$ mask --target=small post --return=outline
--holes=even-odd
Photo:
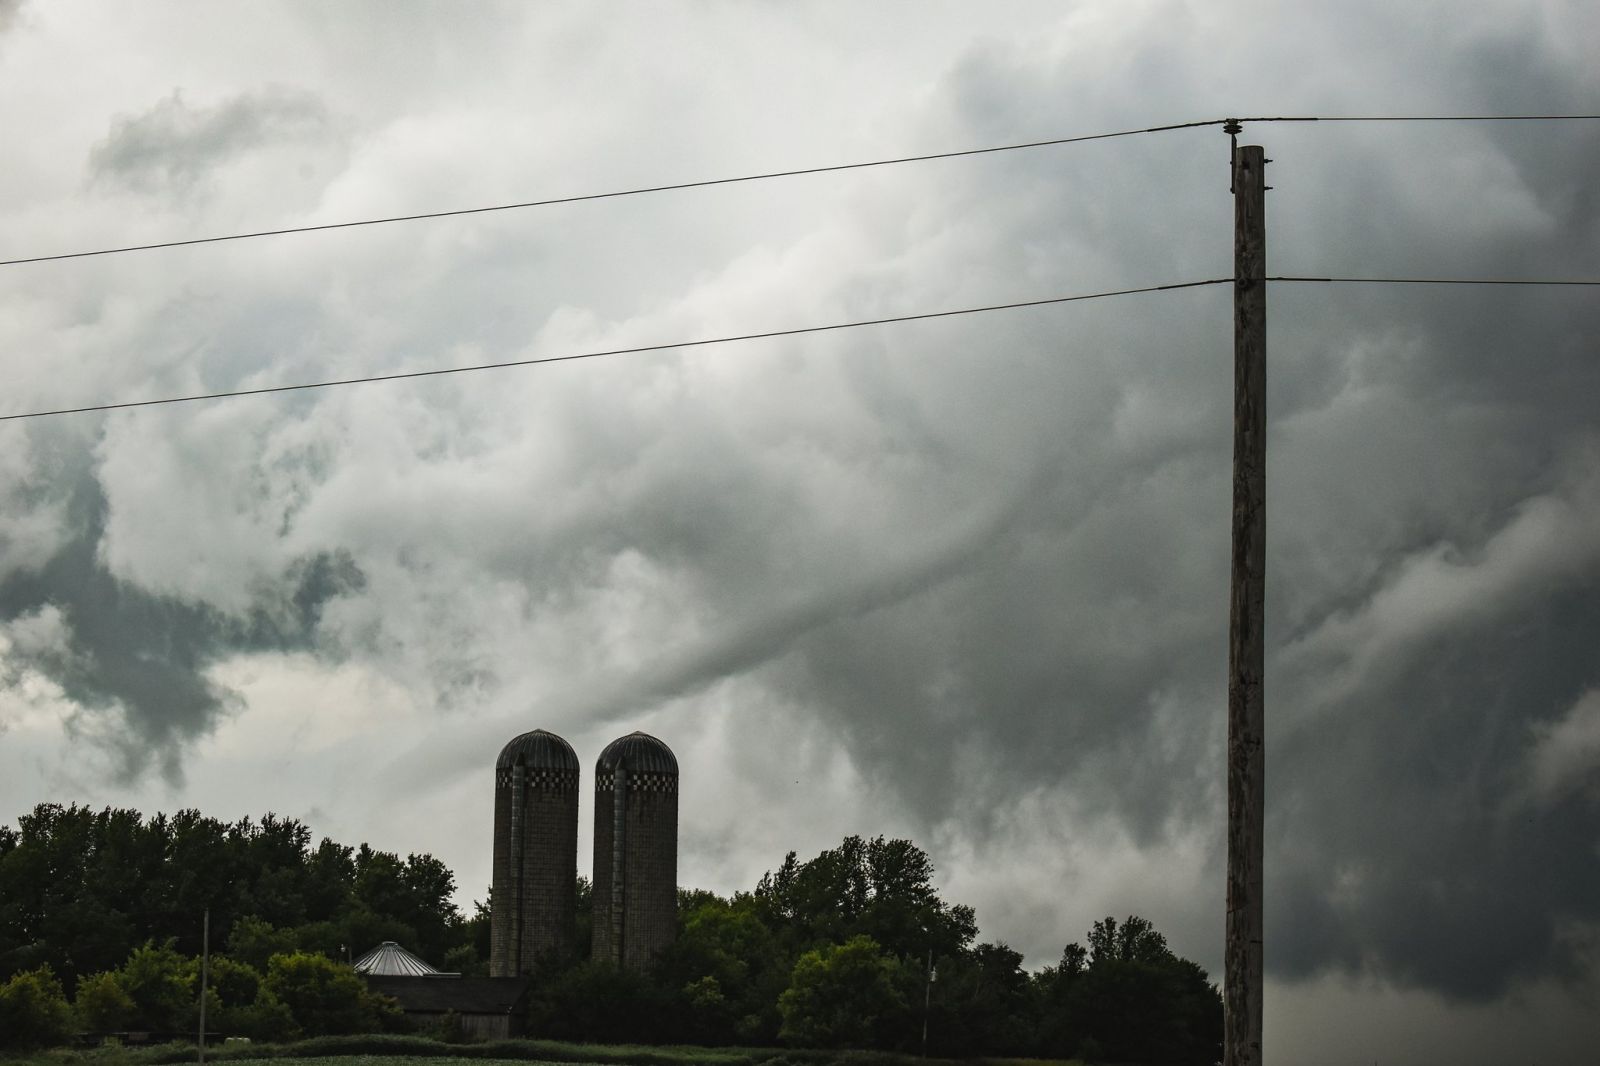
[[[1232,554],[1228,659],[1228,836],[1225,972],[1224,1066],[1262,1066],[1264,791],[1264,600],[1266,453],[1266,292],[1264,201],[1264,154],[1260,145],[1234,148],[1233,169],[1235,208],[1235,335]],[[1237,122],[1224,130],[1236,136]]]
[[[199,1028],[197,1046],[199,1064],[205,1064],[206,1017],[206,1004],[208,985],[209,943],[209,906],[203,912],[202,959],[199,1010]]]
[[[925,988],[924,1016],[923,1020],[921,1042],[921,1057],[926,1059],[927,1055],[928,1022],[931,1000],[931,985],[934,979],[932,946],[929,946],[928,952]]]

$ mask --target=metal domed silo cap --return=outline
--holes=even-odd
[[[566,740],[555,734],[542,729],[536,729],[516,737],[506,744],[500,753],[496,762],[496,770],[508,769],[520,762],[530,769],[579,770],[580,764],[574,750]]]
[[[601,753],[597,761],[597,776],[615,770],[620,763],[631,773],[650,773],[677,776],[679,772],[675,756],[669,747],[657,737],[637,731],[611,742]]]

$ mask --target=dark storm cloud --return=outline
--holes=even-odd
[[[90,172],[95,180],[146,193],[188,193],[212,171],[240,155],[261,146],[319,140],[329,134],[332,122],[320,99],[301,91],[275,87],[233,97],[213,107],[192,107],[177,91],[142,114],[115,119],[110,134],[90,153]]]
[[[309,648],[322,608],[332,599],[361,589],[362,575],[347,554],[320,554],[297,562],[283,577],[282,587],[265,591],[246,617],[233,617],[204,605],[155,594],[111,575],[98,555],[107,506],[97,480],[81,474],[57,483],[69,485],[64,535],[55,554],[41,565],[11,572],[0,585],[0,620],[10,622],[49,612],[61,622],[54,640],[14,642],[3,666],[8,684],[30,669],[55,682],[76,709],[69,727],[112,751],[119,780],[132,781],[154,767],[171,782],[181,781],[185,745],[209,733],[236,706],[233,694],[206,677],[208,667],[234,653],[256,649]]]
[[[393,391],[369,390],[285,417],[139,422],[100,457],[117,530],[94,483],[74,481],[70,532],[49,562],[15,568],[0,589],[5,620],[60,618],[13,640],[12,665],[45,672],[94,723],[123,722],[128,775],[154,763],[175,775],[184,745],[229,712],[207,670],[239,651],[340,642],[368,673],[439,696],[405,782],[476,775],[511,721],[588,729],[723,688],[750,745],[816,737],[871,789],[861,819],[903,817],[917,838],[965,855],[978,909],[1020,895],[1031,963],[1051,960],[1069,910],[1189,895],[1161,925],[1187,955],[1220,949],[1220,803],[1227,575],[1229,307],[1223,288],[764,347]],[[1597,424],[1600,312],[1590,291],[1273,286],[1271,300],[1273,452],[1269,576],[1269,972],[1288,979],[1352,973],[1477,1001],[1528,980],[1582,971],[1581,934],[1600,920],[1594,759],[1544,757],[1553,742],[1587,735],[1600,680]],[[193,280],[196,319],[171,312],[91,353],[146,382],[208,335],[201,372],[223,389],[259,371],[320,376],[521,356],[529,337],[565,350],[1191,279],[1227,274],[1231,244],[1223,136],[1210,129],[850,176],[850,196],[766,183],[717,201],[631,200],[620,216],[572,212],[306,246],[241,247],[215,287]],[[1566,45],[1593,17],[1345,4],[1293,32],[1217,9],[1080,8],[1044,33],[997,28],[915,106],[865,110],[893,145],[973,146],[1222,115],[1242,106],[1259,112],[1594,111],[1592,60]],[[1600,143],[1591,126],[1323,126],[1252,126],[1274,160],[1269,266],[1281,273],[1594,277]],[[366,195],[507,200],[525,187],[606,188],[655,159],[696,159],[672,113],[615,118],[566,105],[541,113],[543,126],[583,125],[584,138],[486,150],[508,94],[495,83],[453,112],[417,87],[421,70],[455,103],[462,79],[447,42],[390,84],[428,105],[362,131],[375,155],[341,184],[354,215]],[[115,124],[92,158],[99,186],[188,199],[278,145],[325,140],[329,122],[313,97],[268,91],[196,108],[177,96]],[[811,814],[759,782],[747,793],[784,826]],[[327,28],[377,64],[368,27],[339,15]],[[582,171],[591,140],[615,140],[617,157]],[[272,268],[304,278],[304,292],[273,289]],[[289,545],[313,545],[308,563],[282,573]],[[240,180],[251,212],[273,181]],[[173,513],[197,541],[173,550]],[[748,135],[728,117],[706,140]],[[1052,850],[1096,868],[1079,878]]]
[[[911,600],[858,616],[847,616],[807,637],[787,672],[793,692],[818,706],[845,732],[856,757],[891,776],[916,809],[931,819],[956,818],[980,833],[997,809],[1034,786],[1067,787],[1093,812],[1114,817],[1141,843],[1153,842],[1195,796],[1209,767],[1193,757],[1215,741],[1214,720],[1200,712],[1172,722],[1161,715],[1167,700],[1211,706],[1206,683],[1217,669],[1204,640],[1216,627],[1186,591],[1196,578],[1217,577],[1224,557],[1222,483],[1201,461],[1158,455],[1119,466],[1105,484],[1086,483],[1055,471],[1034,483],[1013,521],[994,527],[957,576]],[[964,759],[981,755],[991,771],[956,782]],[[1175,526],[1160,512],[1169,506],[1183,506],[1195,521]],[[1183,734],[1147,743],[1157,725]]]
[[[1317,468],[1285,463],[1276,470],[1286,485],[1287,547],[1268,578],[1278,620],[1268,692],[1284,724],[1270,750],[1269,966],[1290,977],[1338,968],[1479,1000],[1499,996],[1520,979],[1581,977],[1591,965],[1571,929],[1600,921],[1600,808],[1577,795],[1552,808],[1522,805],[1533,738],[1600,682],[1599,554],[1593,536],[1597,422],[1591,397],[1600,394],[1600,307],[1585,290],[1390,290],[1328,294],[1341,320],[1321,323],[1320,342],[1291,326],[1284,334],[1345,365],[1344,393],[1380,396],[1388,412],[1374,439],[1342,454],[1298,454]],[[1380,149],[1353,152],[1326,202],[1337,211],[1324,225],[1349,227],[1324,248],[1326,273],[1525,278],[1594,277],[1600,224],[1591,175],[1600,164],[1600,140],[1588,126],[1435,131],[1406,138],[1416,166],[1404,168]],[[1527,37],[1483,46],[1485,99],[1506,99],[1496,84],[1514,78],[1545,111],[1569,111],[1583,94]],[[1304,544],[1349,542],[1345,522],[1370,538],[1366,557],[1347,583],[1310,592],[1298,568],[1316,564]],[[1346,657],[1313,666],[1302,652],[1334,632]],[[1308,311],[1314,296],[1282,293],[1284,312]],[[1318,502],[1313,484],[1350,499],[1349,509]],[[1291,515],[1302,506],[1328,524],[1319,532]],[[1431,188],[1449,198],[1443,211],[1425,206]],[[1290,380],[1279,393],[1318,391]],[[1470,181],[1439,179],[1466,166]],[[1480,181],[1482,199],[1460,196]],[[1383,508],[1369,518],[1365,493]],[[1436,601],[1453,605],[1431,619]]]
[[[1581,975],[1590,964],[1572,928],[1600,923],[1600,814],[1587,790],[1566,792],[1558,805],[1507,812],[1526,791],[1534,741],[1600,681],[1600,615],[1594,608],[1600,565],[1592,533],[1600,309],[1586,290],[1318,289],[1274,287],[1274,461],[1269,669],[1271,970],[1287,978],[1344,970],[1476,1000],[1501,995],[1518,980]],[[1150,457],[1103,445],[1094,478],[1063,474],[952,581],[917,598],[815,629],[779,671],[791,693],[817,707],[874,782],[889,783],[929,822],[951,817],[981,836],[998,803],[1036,787],[1064,787],[1150,845],[1173,826],[1213,817],[1220,778],[1228,490],[1223,397],[1195,376],[1191,396],[1218,428],[1182,433],[1172,452]],[[1275,272],[1483,277],[1594,277],[1600,234],[1592,176],[1600,166],[1600,140],[1590,126],[1416,128],[1391,132],[1330,127],[1312,132],[1267,126],[1248,131],[1278,159],[1273,211]],[[1106,222],[1127,254],[1112,265],[1146,280],[1166,280],[1160,231],[1210,217],[1185,173],[1119,174],[1105,162],[1025,156],[1012,171],[1047,170],[1060,189],[1100,191],[1067,198],[1074,233]],[[1502,111],[1510,81],[1528,110],[1594,110],[1545,37],[1526,27],[1465,52],[1457,76]],[[1056,73],[1016,55],[975,57],[960,68],[955,111],[1001,128],[1033,98],[1061,99]],[[1421,610],[1439,596],[1459,605],[1368,654],[1358,632],[1383,640],[1386,612]],[[1057,341],[1064,359],[1113,336],[1071,318]],[[1110,442],[1118,387],[1105,409],[1064,408],[1063,423],[1096,425]],[[1176,354],[1124,341],[1127,373]],[[1534,538],[1513,581],[1492,571],[1521,539]],[[1425,581],[1435,557],[1464,594]],[[1105,532],[1083,518],[1099,511],[1116,527]],[[1302,646],[1335,648],[1317,661]]]
[[[1600,679],[1593,657],[1594,634],[1600,631],[1600,580],[1592,566],[1580,579],[1484,625],[1442,635],[1415,646],[1398,675],[1377,686],[1361,686],[1274,747],[1274,871],[1271,878],[1269,930],[1275,965],[1286,975],[1305,975],[1331,965],[1470,997],[1499,996],[1517,977],[1579,977],[1587,960],[1570,936],[1572,923],[1600,921],[1600,854],[1596,854],[1597,810],[1591,798],[1572,794],[1551,805],[1520,802],[1534,727],[1555,721]]]

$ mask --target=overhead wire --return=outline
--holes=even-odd
[[[1395,122],[1600,120],[1600,115],[1404,116],[1259,116],[1212,119],[986,147],[785,170],[494,205],[237,233],[3,260],[2,267],[225,242],[499,212],[617,198],[1014,151],[1211,126],[1263,122]],[[0,422],[330,388],[733,343],[1067,303],[1109,297],[1224,284],[1237,279],[1220,278],[820,325],[472,365],[127,401],[0,415]],[[1468,285],[1600,286],[1600,279],[1475,279],[1274,275],[1263,280],[1278,282]]]
[[[1398,115],[1376,116],[1329,116],[1243,119],[1239,121],[1298,121],[1375,123],[1388,122],[1438,122],[1567,121],[1600,120],[1600,115],[1573,114],[1557,115]]]
[[[1398,116],[1258,116],[1210,119],[992,146],[782,170],[507,203],[197,237],[0,260],[0,267],[6,267],[220,243],[511,211],[779,179],[1042,148],[1237,123],[1372,122],[1557,121],[1600,120],[1600,115],[1402,115]]]
[[[1016,151],[1216,125],[1225,120],[1217,119],[950,151],[765,172],[744,175],[656,185],[500,204],[271,229],[1,260],[2,267],[281,236],[510,211],[771,180]]]
[[[1415,277],[1352,277],[1277,275],[1265,277],[1265,281],[1376,284],[1462,285],[1475,286],[1556,286],[1591,287],[1600,286],[1600,279],[1525,279],[1503,278],[1437,278]]]
[[[827,324],[547,356],[458,367],[446,367],[330,380],[118,402],[0,415],[0,422],[137,408],[425,378],[476,372],[770,339],[1061,304],[1112,297],[1229,284],[1233,278],[1219,278],[927,312]]]

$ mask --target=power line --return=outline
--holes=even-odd
[[[1266,281],[1375,284],[1471,285],[1484,286],[1556,286],[1589,287],[1600,286],[1600,279],[1520,279],[1498,278],[1429,278],[1407,277],[1325,277],[1303,276],[1267,276]]]
[[[1233,123],[1296,122],[1393,122],[1568,121],[1600,119],[1600,115],[1434,115],[1432,116],[1257,116],[1238,118],[1221,118],[986,147],[785,170],[492,205],[235,233],[1,260],[0,267],[4,267],[236,241],[268,237],[328,231],[501,212],[778,179],[966,157],[1080,143]]]
[[[4,260],[0,260],[1,267],[245,240],[249,239],[345,229],[527,209],[777,179],[965,157],[1079,143],[1215,125],[1224,120],[1216,119],[996,146],[768,172],[502,204],[236,233]]]
[[[1507,122],[1600,120],[1600,115],[1399,115],[1377,116],[1321,116],[1306,118],[1262,118],[1237,120],[1242,122],[1255,121],[1300,121],[1377,123],[1386,122]]]
[[[304,383],[253,388],[0,415],[0,422],[280,393],[430,377],[671,350],[795,336],[859,328],[1061,304],[1119,296],[1228,284],[1235,279],[1220,278],[997,304],[794,328],[532,358],[460,367],[440,368]]]
[[[1037,307],[1105,298],[1234,283],[1235,278],[1220,278],[920,313],[803,327],[507,361],[303,383],[138,400],[0,415],[0,422],[127,409],[377,383],[573,361],[813,334],[858,328]],[[1271,282],[1586,287],[1600,287],[1600,279],[1497,279],[1272,275],[1262,279]]]

